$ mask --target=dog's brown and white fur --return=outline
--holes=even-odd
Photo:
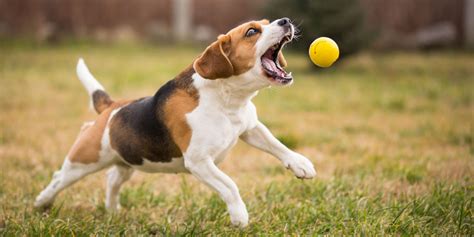
[[[258,119],[255,107],[251,100],[260,89],[274,85],[287,85],[292,83],[291,73],[286,73],[282,68],[287,64],[280,50],[284,44],[293,39],[294,28],[286,17],[271,23],[265,20],[245,23],[220,36],[183,72],[160,88],[154,96],[133,100],[113,101],[88,70],[81,58],[76,68],[78,76],[90,95],[93,107],[99,114],[95,121],[84,124],[77,139],[68,153],[60,170],[54,173],[52,181],[36,198],[35,207],[46,207],[51,205],[59,192],[87,175],[109,167],[106,197],[106,207],[111,210],[119,208],[118,198],[121,185],[130,178],[134,169],[148,172],[161,172],[172,173],[185,172],[193,174],[196,178],[215,190],[226,203],[232,224],[242,227],[248,225],[248,214],[235,183],[215,165],[223,160],[239,138],[251,145],[275,156],[299,178],[313,178],[316,174],[312,164],[307,158],[290,150],[277,140]]]

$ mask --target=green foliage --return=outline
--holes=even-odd
[[[294,45],[301,51],[306,52],[314,39],[324,36],[329,37],[337,42],[342,56],[348,55],[356,52],[367,46],[371,36],[365,24],[363,13],[358,1],[352,0],[299,0],[295,1],[281,0],[270,0],[265,6],[264,11],[265,15],[272,19],[284,17],[289,17],[293,22],[303,32],[301,37]]]

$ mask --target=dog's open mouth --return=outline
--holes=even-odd
[[[285,35],[280,42],[276,44],[271,47],[265,52],[261,58],[261,61],[264,72],[270,79],[280,84],[286,84],[290,83],[293,79],[291,73],[287,73],[280,65],[278,61],[278,57],[279,53],[284,45],[291,40],[291,35]]]

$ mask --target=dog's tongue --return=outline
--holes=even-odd
[[[286,75],[286,73],[277,66],[274,61],[266,57],[262,57],[262,62],[263,66],[273,72],[277,75],[281,77],[285,77]]]

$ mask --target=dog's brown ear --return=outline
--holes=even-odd
[[[280,51],[278,55],[278,62],[280,66],[284,68],[285,66],[286,68],[287,64],[286,60],[283,55],[282,51]]]
[[[203,54],[194,62],[194,68],[199,75],[207,79],[227,78],[233,75],[234,69],[232,63],[227,55],[230,49],[230,36],[226,35],[220,35],[217,40],[207,47]]]

